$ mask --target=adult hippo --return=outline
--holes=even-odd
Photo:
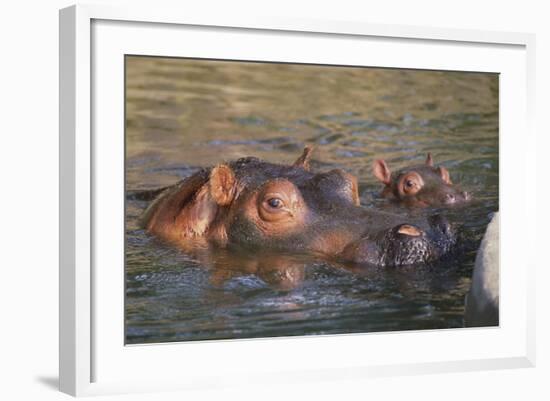
[[[441,216],[415,220],[396,215],[373,211],[360,206],[356,178],[350,174],[339,169],[321,173],[312,173],[309,168],[311,149],[307,148],[293,165],[282,165],[265,162],[253,157],[249,157],[201,170],[160,193],[147,209],[142,220],[147,231],[166,240],[186,248],[191,244],[288,252],[311,253],[338,260],[382,266],[396,266],[430,262],[438,259],[454,246],[456,236],[451,226]]]
[[[461,204],[470,200],[472,196],[453,184],[448,170],[442,166],[435,167],[430,152],[428,154],[424,164],[403,168],[392,173],[384,160],[378,159],[373,162],[373,173],[376,178],[384,184],[384,188],[382,192],[383,197],[397,201],[409,206],[437,206]]]

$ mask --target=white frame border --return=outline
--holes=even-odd
[[[60,10],[59,44],[60,48],[60,226],[60,301],[59,375],[60,390],[75,396],[131,391],[133,389],[114,387],[102,387],[100,383],[91,383],[92,365],[92,338],[91,289],[92,285],[91,258],[92,175],[91,156],[91,24],[93,19],[256,29],[369,36],[477,43],[487,43],[525,46],[527,57],[527,109],[528,131],[526,137],[528,152],[533,155],[528,164],[535,166],[534,100],[535,74],[534,68],[535,38],[534,34],[431,28],[414,26],[369,24],[358,21],[326,21],[270,17],[244,16],[232,19],[211,15],[185,14],[183,10],[169,10],[152,8],[117,8],[100,5],[77,5]],[[415,374],[535,366],[535,268],[532,257],[527,264],[528,274],[528,310],[526,356],[522,357],[485,360],[419,364],[370,368],[358,368],[346,373],[346,377],[385,376],[406,373]],[[326,374],[311,371],[304,373],[303,377],[317,378]],[[164,390],[178,386],[169,385],[162,388],[145,386],[147,391]],[[536,219],[529,219],[534,230]]]

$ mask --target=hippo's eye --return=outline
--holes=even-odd
[[[281,199],[277,198],[271,198],[267,200],[267,204],[272,208],[277,209],[281,208],[283,206],[283,202]]]
[[[303,211],[304,207],[303,200],[297,187],[289,181],[284,179],[277,179],[267,182],[256,196],[258,215],[264,222],[282,224],[290,224],[293,220],[295,223]]]
[[[417,194],[423,186],[423,182],[422,178],[418,173],[414,172],[410,172],[401,179],[398,185],[398,190],[402,196],[411,196]]]

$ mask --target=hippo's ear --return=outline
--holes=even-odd
[[[218,205],[223,206],[230,204],[234,198],[236,187],[236,179],[232,169],[226,165],[220,165],[213,168],[210,174],[209,186],[212,198]]]
[[[390,185],[391,181],[391,172],[385,161],[381,159],[380,159],[373,161],[373,173],[375,177],[386,185]]]
[[[433,161],[431,153],[428,153],[426,159],[425,164],[431,167],[433,167]]]
[[[301,167],[309,172],[310,168],[309,161],[310,161],[311,155],[313,151],[313,147],[309,146],[306,146],[303,151],[302,155],[293,163],[293,166],[297,167]]]
[[[191,176],[186,178],[175,185],[164,190],[149,206],[142,217],[141,222],[142,226],[152,233],[168,238],[197,237],[204,234],[216,215],[217,205],[211,198],[208,186],[209,174],[207,170],[201,170]]]
[[[444,182],[450,185],[452,185],[452,181],[451,181],[449,172],[445,167],[439,166],[437,169],[438,172]]]

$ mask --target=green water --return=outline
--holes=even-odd
[[[469,241],[460,255],[432,266],[420,266],[414,269],[368,269],[330,264],[310,257],[235,255],[221,250],[197,259],[152,237],[139,228],[136,221],[148,203],[127,198],[126,257],[126,342],[134,344],[154,342],[445,328],[463,327],[464,297],[469,288],[475,251],[492,213],[498,209],[498,75],[491,74],[210,61],[139,57],[126,57],[126,183],[128,192],[168,186],[204,167],[245,156],[255,156],[268,161],[286,163],[294,161],[306,144],[316,146],[311,164],[314,172],[342,168],[358,176],[362,205],[404,213],[431,213],[396,209],[377,197],[381,188],[372,175],[371,164],[375,158],[384,158],[392,169],[421,162],[430,151],[436,163],[447,167],[454,182],[475,195],[475,201],[466,207],[443,210],[450,220],[461,224]]]

